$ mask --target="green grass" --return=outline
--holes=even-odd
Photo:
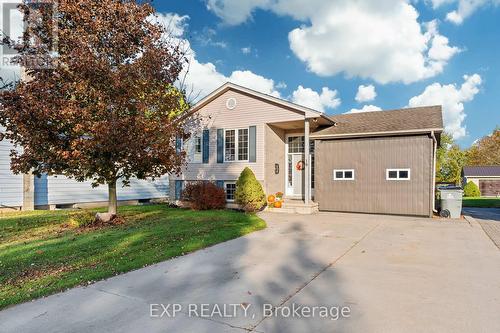
[[[500,208],[500,198],[463,198],[463,207],[470,207],[489,208]]]
[[[120,207],[119,213],[125,220],[125,224],[97,229],[76,229],[65,226],[70,211],[38,211],[26,213],[0,214],[0,308],[54,293],[74,286],[81,285],[139,268],[241,236],[266,227],[265,222],[254,214],[246,214],[234,211],[208,211],[200,212],[171,208],[163,205]]]

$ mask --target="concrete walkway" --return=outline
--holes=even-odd
[[[449,222],[418,218],[326,213],[309,216],[284,215],[267,213],[262,215],[269,223],[268,229],[191,254],[100,282],[84,288],[78,288],[56,295],[0,311],[0,332],[281,332],[500,332],[500,252],[477,223]],[[329,312],[329,318],[320,318],[317,312],[314,318],[286,318],[287,312],[278,312],[277,316],[264,317],[262,310],[266,303],[282,307],[303,306],[328,306],[330,310],[344,307],[350,310],[349,316],[334,321],[335,312]],[[231,308],[208,318],[203,316],[200,303],[206,303],[210,313],[218,305],[238,304],[237,316],[232,316]],[[161,303],[173,314],[168,304],[180,304],[183,310],[170,319],[157,305],[153,305],[153,314],[162,318],[150,317],[151,305]],[[197,313],[189,312],[190,303],[197,305]],[[242,312],[243,307],[248,309],[247,316]]]
[[[463,208],[464,214],[469,216],[476,220],[482,227],[485,232],[497,246],[500,250],[500,208]]]

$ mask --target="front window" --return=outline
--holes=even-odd
[[[248,127],[244,129],[231,129],[225,131],[225,161],[229,162],[234,161],[248,161],[249,157],[249,132]]]
[[[234,182],[225,182],[225,188],[226,196],[226,200],[230,202],[234,201],[235,199],[236,183]]]

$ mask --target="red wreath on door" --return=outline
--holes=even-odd
[[[301,171],[304,169],[305,165],[304,161],[301,161],[297,162],[296,166],[296,170]]]

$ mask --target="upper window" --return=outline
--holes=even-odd
[[[334,172],[334,180],[354,180],[355,178],[355,173],[353,169],[335,169]]]
[[[248,154],[249,150],[248,143],[249,145],[248,134],[249,129],[242,129],[238,130],[238,160],[243,161],[249,160],[248,159]]]
[[[188,155],[188,159],[190,163],[201,163],[202,161],[202,137],[198,134],[194,134],[190,139],[183,144],[184,148]]]
[[[248,161],[249,149],[249,132],[248,127],[244,129],[235,129],[225,130],[225,151],[224,149],[225,157],[225,161],[229,162],[232,161]]]
[[[410,180],[410,173],[411,173],[410,169],[387,169],[386,172],[386,180]]]
[[[194,141],[194,150],[195,154],[201,154],[202,152],[202,140],[201,136],[195,136]]]
[[[234,161],[235,159],[236,145],[235,134],[236,130],[226,130],[225,133],[225,160],[228,161]]]

